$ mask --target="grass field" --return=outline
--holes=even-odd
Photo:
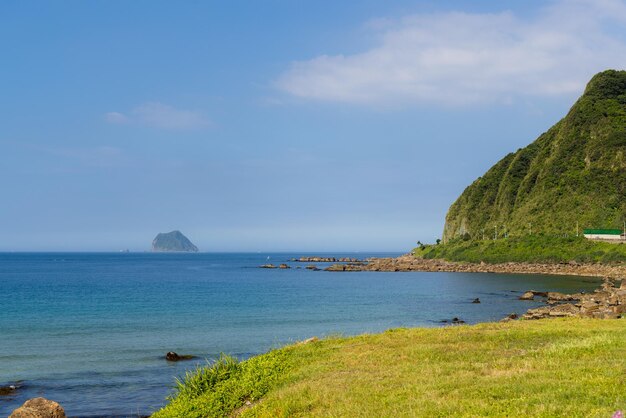
[[[272,417],[324,416],[329,417],[466,417],[482,416],[507,417],[611,417],[616,410],[626,410],[626,320],[559,319],[538,321],[519,321],[439,328],[394,329],[381,334],[342,338],[332,338],[283,348],[240,362],[224,357],[213,366],[188,375],[169,404],[153,416],[158,417],[196,417],[219,416]]]
[[[429,245],[423,244],[412,251],[419,258],[434,259],[445,259],[451,261],[461,261],[477,263],[483,262],[490,263],[519,262],[542,263],[554,263],[574,261],[584,263],[597,263],[610,264],[626,262],[626,244],[593,241],[580,237],[561,237],[542,235],[535,235],[506,238],[501,238],[497,240],[466,240],[458,239],[452,240],[445,244]]]

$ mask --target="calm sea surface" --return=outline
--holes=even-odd
[[[290,263],[292,270],[268,270],[255,267],[268,261],[277,264],[306,254],[271,254],[31,253],[0,254],[0,386],[18,382],[22,386],[14,396],[0,396],[0,416],[6,416],[28,398],[42,396],[58,401],[70,416],[97,416],[149,414],[163,405],[176,377],[224,352],[243,358],[301,339],[339,333],[347,335],[377,332],[394,327],[421,326],[441,326],[439,321],[457,316],[471,323],[498,320],[512,312],[520,313],[538,304],[516,300],[527,289],[573,292],[594,289],[599,284],[595,279],[573,277],[456,273],[389,273],[367,272],[336,273],[295,269],[298,263]],[[166,362],[163,355],[169,351],[197,355],[201,360],[175,363]],[[368,257],[396,254],[333,254],[332,256]],[[482,304],[470,303],[478,296]]]

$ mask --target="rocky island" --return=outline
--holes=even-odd
[[[168,233],[159,233],[152,242],[152,252],[198,252],[198,248],[184,235],[180,231],[176,230]]]

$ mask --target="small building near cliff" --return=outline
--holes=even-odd
[[[626,240],[623,231],[618,229],[585,229],[583,232],[584,237],[588,239],[597,240],[604,240],[615,241]]]

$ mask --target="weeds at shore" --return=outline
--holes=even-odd
[[[573,319],[521,321],[428,329],[394,329],[381,334],[344,338],[334,338],[282,348],[241,362],[224,357],[211,367],[212,371],[204,369],[185,378],[176,396],[155,417],[241,416],[246,417],[329,416],[527,416],[590,416],[605,417],[626,406],[626,380],[626,320]]]
[[[187,373],[183,379],[176,382],[176,393],[169,398],[170,403],[163,409],[155,413],[152,417],[214,417],[227,416],[233,411],[249,403],[255,402],[283,380],[294,366],[297,357],[295,348],[290,346],[285,348],[271,351],[263,355],[254,357],[242,362],[231,356],[223,355],[212,364]]]

